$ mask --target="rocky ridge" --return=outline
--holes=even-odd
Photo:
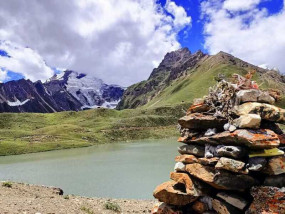
[[[120,100],[124,90],[122,87],[115,85],[106,85],[102,80],[95,78],[91,78],[84,74],[68,70],[59,75],[55,75],[47,81],[43,83],[41,81],[33,82],[29,80],[23,79],[0,84],[0,112],[27,112],[48,113],[64,111],[78,111],[86,109],[102,107],[107,108],[115,108]]]
[[[276,123],[285,124],[285,110],[274,106],[277,97],[270,91],[261,91],[255,82],[251,80],[253,72],[244,77],[235,74],[232,81],[221,80],[216,86],[210,89],[208,96],[195,100],[185,116],[178,120],[181,137],[177,140],[184,144],[177,148],[180,154],[175,158],[176,164],[170,175],[170,180],[156,187],[153,194],[160,202],[156,204],[152,211],[153,214],[170,213],[174,214],[193,213],[217,213],[221,214],[244,213],[250,214],[271,213],[285,213],[285,135]]]

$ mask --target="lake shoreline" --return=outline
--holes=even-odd
[[[122,213],[150,213],[151,210],[156,201],[154,200],[124,199],[101,198],[91,197],[93,198],[70,195],[65,195],[60,188],[43,186],[11,182],[0,182],[0,208],[1,213],[51,213],[68,213],[73,214],[82,213],[100,213],[104,214],[115,213],[111,208],[120,209]],[[105,205],[109,203],[109,206]],[[109,207],[109,209],[105,208]]]

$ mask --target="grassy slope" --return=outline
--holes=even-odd
[[[151,108],[146,110],[142,109],[123,110],[121,111],[105,109],[99,109],[77,112],[64,112],[48,114],[24,113],[4,113],[0,114],[0,155],[6,155],[27,153],[78,147],[89,146],[94,144],[149,138],[160,138],[178,135],[175,126],[178,118],[184,114],[186,107],[180,106],[171,107]]]
[[[185,77],[175,80],[171,85],[166,88],[157,96],[144,106],[144,108],[152,107],[165,106],[169,106],[176,105],[180,103],[192,101],[194,98],[198,98],[208,94],[208,88],[216,84],[215,77],[220,73],[224,74],[227,78],[231,77],[233,73],[237,73],[243,75],[247,73],[246,69],[232,65],[222,64],[214,65],[216,66],[212,67],[205,63],[197,69],[188,71],[189,75]],[[257,74],[254,78],[258,83],[262,89],[269,88],[281,88],[276,83],[267,79],[262,76]],[[279,105],[283,107],[285,106],[285,102],[281,102]],[[285,85],[281,86],[285,88]]]

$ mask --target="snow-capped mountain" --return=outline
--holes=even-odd
[[[92,108],[104,107],[105,108],[115,108],[122,96],[124,90],[122,87],[115,85],[107,85],[102,80],[72,71],[68,70],[50,78],[43,84],[41,81],[33,82],[23,79],[16,81],[8,81],[10,82],[0,84],[0,112],[51,112],[66,111],[70,110],[77,111]]]

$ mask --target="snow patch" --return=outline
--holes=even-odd
[[[121,100],[118,100],[110,102],[105,101],[101,106],[99,105],[94,105],[92,106],[88,105],[84,105],[80,108],[83,110],[84,109],[89,109],[102,108],[115,109],[118,104],[120,101]]]
[[[17,99],[15,100],[17,101],[11,102],[12,101],[7,101],[7,104],[10,106],[21,106],[28,102],[29,100],[30,102],[30,99],[26,99],[26,100],[22,102]]]

